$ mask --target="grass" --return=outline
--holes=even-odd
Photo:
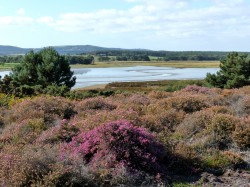
[[[136,61],[128,61],[124,62],[120,61],[114,61],[110,62],[95,62],[95,64],[93,65],[79,65],[81,64],[75,65],[71,65],[72,68],[100,68],[117,67],[121,67],[140,66],[152,66],[167,67],[186,68],[215,68],[219,67],[219,61],[171,61],[167,62],[155,61],[149,61],[151,62],[144,61],[140,62]]]
[[[0,64],[0,71],[3,70],[11,70],[13,68],[15,68],[13,67],[19,63],[6,63],[4,64]]]

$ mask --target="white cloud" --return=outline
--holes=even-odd
[[[34,19],[30,17],[20,16],[3,16],[1,17],[0,18],[0,26],[10,26],[19,25],[19,26],[31,24],[33,23]]]
[[[0,16],[0,27],[15,26],[24,26],[33,24],[35,19],[31,17],[27,16],[25,16],[25,10],[22,8],[21,8],[17,10],[17,15],[9,16]]]
[[[131,0],[125,0],[128,2],[135,3],[134,7],[127,10],[121,10],[109,9],[99,10],[95,12],[71,13],[62,14],[57,19],[48,17],[39,19],[40,21],[61,31],[68,32],[89,31],[99,33],[113,33],[130,32],[149,33],[154,36],[165,37],[187,38],[195,36],[201,37],[206,35],[218,37],[221,36],[226,37],[242,35],[246,36],[250,36],[250,30],[248,26],[250,22],[250,16],[249,7],[244,0],[212,0],[213,3],[209,6],[201,8],[194,7],[195,0]]]
[[[50,24],[54,22],[54,19],[53,18],[49,16],[44,16],[46,17],[41,17],[37,19],[37,22],[40,23]]]
[[[17,10],[17,14],[21,16],[25,15],[25,10],[22,8],[21,8]]]
[[[245,37],[250,36],[250,27],[248,26],[250,22],[250,7],[246,2],[246,0],[211,0],[209,5],[200,7],[194,4],[201,1],[197,0],[123,0],[131,4],[133,7],[129,9],[104,9],[93,12],[64,13],[57,17],[45,16],[34,18],[25,16],[25,10],[21,8],[17,11],[18,15],[16,16],[4,16],[0,17],[0,26],[36,24],[44,24],[57,30],[65,32],[90,32],[108,34],[113,33],[117,34],[122,33],[131,33],[140,37],[152,37],[168,39],[178,38],[209,37],[213,38],[217,37]]]

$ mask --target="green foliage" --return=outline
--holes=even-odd
[[[0,56],[0,64],[9,63],[18,63],[22,61],[23,60],[23,56],[22,55],[18,55],[16,56]]]
[[[83,56],[68,56],[66,57],[70,64],[93,64],[94,60],[94,57],[90,55],[89,55],[85,57]]]
[[[216,74],[212,74],[208,73],[206,79],[207,82],[213,86],[221,88],[238,88],[250,84],[250,61],[247,57],[247,55],[239,55],[239,54],[235,52],[228,55],[226,59],[221,61],[220,68],[220,72],[219,70]]]
[[[150,60],[149,56],[145,55],[130,55],[126,56],[117,56],[116,59],[118,61],[150,61]]]
[[[103,62],[107,61],[111,61],[111,58],[107,56],[99,56],[98,59],[98,61]]]
[[[99,55],[104,54],[107,56],[116,56],[118,57],[117,61],[120,58],[126,61],[126,58],[130,58],[132,56],[151,56],[161,61],[165,61],[176,60],[180,61],[191,60],[197,61],[210,60],[220,60],[227,56],[227,52],[217,52],[187,51],[180,52],[172,51],[161,51],[141,50],[105,50],[107,51],[101,50],[103,51],[92,52],[91,54],[95,55]]]
[[[4,77],[0,82],[0,91],[4,93],[9,93],[13,94],[17,96],[34,95],[41,93],[53,93],[53,95],[59,95],[61,96],[68,91],[75,85],[76,78],[74,77],[69,65],[67,61],[64,57],[59,55],[53,48],[45,48],[36,54],[32,51],[25,55],[24,60],[14,68],[11,74]]]
[[[182,89],[189,85],[205,86],[205,85],[204,81],[200,80],[178,80],[174,81],[169,81],[164,88],[164,91],[171,92],[177,91]]]
[[[70,67],[67,61],[64,57],[59,55],[53,48],[45,48],[36,54],[32,51],[25,55],[24,60],[18,65],[14,69],[10,76],[5,76],[3,80],[0,83],[0,88],[1,92],[8,93],[13,93],[16,95],[30,95],[34,94],[35,90],[33,87],[39,85],[42,89],[52,85],[61,86],[65,86],[69,89],[75,85],[75,77],[72,77],[73,73],[70,69]]]

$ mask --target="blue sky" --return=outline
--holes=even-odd
[[[10,45],[22,47],[39,47],[59,45],[94,45],[106,47],[137,48],[143,48],[157,50],[174,50],[181,51],[186,50],[229,51],[250,51],[250,0],[104,0],[46,0],[40,1],[36,0],[32,1],[28,0],[0,0],[0,45]]]

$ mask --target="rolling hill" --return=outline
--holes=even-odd
[[[102,51],[113,50],[111,51],[118,50],[124,50],[120,48],[109,48],[101,47],[90,45],[68,45],[66,46],[51,46],[54,48],[61,54],[70,54],[68,55],[77,54],[93,52]],[[38,51],[42,49],[43,48],[22,48],[13,46],[1,45],[0,46],[0,54],[1,56],[8,55],[13,55],[24,54],[33,49],[34,51]]]

